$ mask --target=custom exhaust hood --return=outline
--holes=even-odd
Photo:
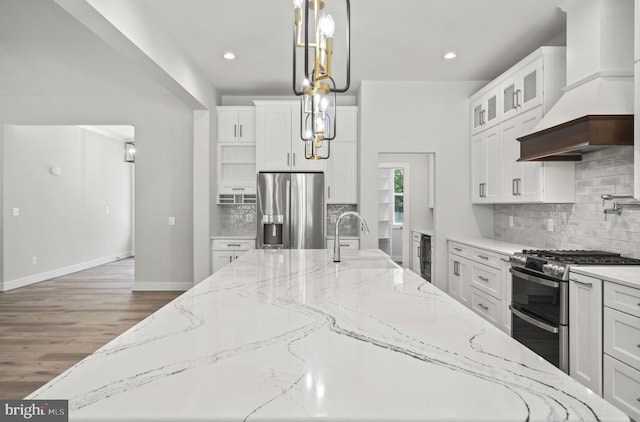
[[[610,146],[633,145],[634,83],[633,73],[634,9],[633,0],[569,0],[560,6],[567,16],[567,84],[562,95],[529,134],[519,138],[521,155],[519,161],[580,161],[582,153]]]

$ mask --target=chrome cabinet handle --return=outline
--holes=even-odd
[[[522,179],[518,178],[514,180],[516,181],[516,195],[520,195],[522,194],[521,189],[521,180]]]
[[[328,197],[330,200],[331,196],[331,186],[328,186]]]
[[[479,305],[478,303],[478,306],[486,311],[490,310],[489,309],[485,304],[484,306],[481,302]]]
[[[244,125],[240,124],[239,129],[239,137],[241,138],[243,137],[243,133],[242,128],[243,130],[243,126]]]
[[[238,137],[237,136],[237,124],[234,124],[234,138]]]
[[[229,261],[231,264],[233,257],[232,256],[229,256]]]
[[[480,276],[478,276],[478,279],[482,280],[480,281],[488,282],[489,280],[488,278]]]
[[[583,281],[571,278],[569,279],[574,282],[585,286],[592,287],[593,285],[593,283],[591,282]]]
[[[484,125],[486,124],[485,117],[484,118],[486,110],[481,110],[480,115],[480,125]]]
[[[295,161],[296,154],[294,153],[292,153],[292,165],[295,167],[296,166]]]
[[[515,196],[517,195],[517,184],[516,180],[518,179],[512,179],[512,195]]]
[[[517,90],[514,90],[513,94],[512,95],[512,99],[513,103],[512,105],[512,109],[516,109],[517,107]]]
[[[239,247],[242,245],[238,244],[227,244],[228,247]]]
[[[460,276],[459,266],[460,262],[456,261],[454,261],[454,275],[459,276]]]
[[[488,260],[489,258],[488,256],[482,255],[477,255],[478,257],[484,260]]]
[[[233,191],[243,191],[246,189],[244,188],[232,188]]]
[[[289,166],[290,162],[290,153],[287,153],[287,166]]]
[[[454,247],[453,249],[459,252],[462,252],[462,249],[460,248]]]

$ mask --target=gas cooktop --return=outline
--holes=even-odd
[[[640,259],[620,256],[620,254],[611,252],[592,250],[524,250],[520,253],[516,253],[510,258],[513,269],[522,269],[529,272],[546,275],[558,280],[568,280],[569,268],[572,265],[640,265]]]
[[[583,265],[640,265],[640,259],[631,258],[622,256],[618,253],[594,250],[523,250],[522,255],[561,263]]]

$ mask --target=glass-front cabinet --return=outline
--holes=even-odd
[[[507,119],[532,108],[542,103],[542,70],[543,60],[539,59],[527,65],[518,71],[511,77],[506,80],[501,84],[500,89],[502,104],[501,112],[502,114],[502,119]]]
[[[499,87],[496,86],[480,97],[476,101],[471,104],[472,114],[472,134],[474,134],[491,127],[498,123],[499,108],[498,104],[499,94]]]

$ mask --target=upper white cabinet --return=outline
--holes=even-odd
[[[542,104],[542,76],[543,58],[539,58],[527,64],[522,68],[503,80],[500,84],[499,92],[502,100],[501,115],[501,120],[505,120],[527,110]]]
[[[217,138],[218,142],[256,142],[256,111],[255,107],[221,106],[217,108]]]
[[[357,203],[357,194],[358,178],[357,171],[358,167],[357,146],[357,107],[353,106],[343,106],[338,108],[337,112],[338,116],[337,120],[336,137],[333,141],[328,141],[330,144],[330,157],[325,163],[326,202],[329,204],[353,204]]]
[[[471,136],[471,203],[562,203],[575,201],[575,189],[572,183],[557,183],[558,180],[574,180],[575,175],[574,162],[519,162],[520,144],[516,139],[531,132],[544,114],[557,100],[565,83],[566,67],[565,47],[541,47],[479,91],[470,98]],[[492,111],[495,105],[497,112]]]
[[[496,86],[490,89],[476,98],[471,104],[471,111],[472,115],[471,122],[471,129],[473,135],[483,130],[490,128],[498,123],[499,109],[498,103],[499,95],[499,87]]]
[[[324,160],[306,160],[305,155],[305,144],[300,137],[300,103],[296,101],[256,101],[257,119],[257,171],[324,171]]]

